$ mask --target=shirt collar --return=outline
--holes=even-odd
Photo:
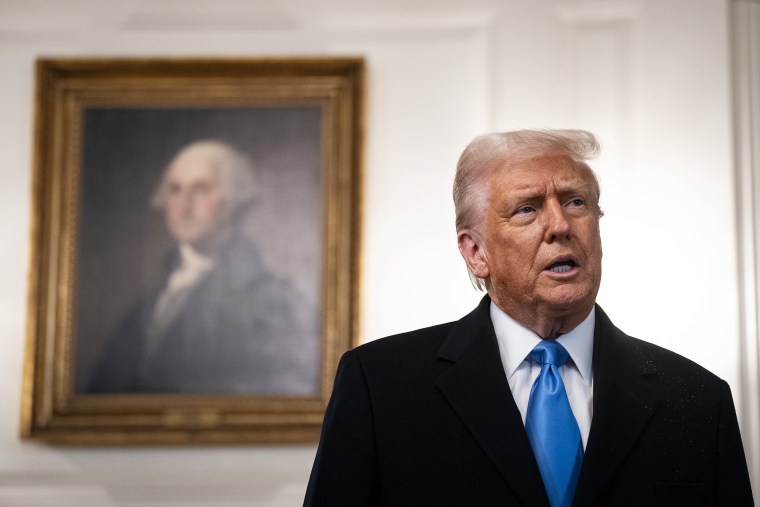
[[[205,271],[209,269],[213,266],[213,261],[210,257],[203,255],[196,250],[189,244],[180,244],[179,249],[182,269],[189,269],[193,271]]]
[[[534,347],[540,342],[541,338],[532,331],[516,321],[491,302],[490,309],[490,314],[499,346],[501,359],[509,380]],[[560,336],[557,340],[568,352],[573,362],[587,385],[591,385],[591,380],[594,330],[595,326],[595,306],[586,318],[575,328],[569,332]]]

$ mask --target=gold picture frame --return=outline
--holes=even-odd
[[[21,437],[54,443],[99,444],[281,443],[317,441],[339,356],[356,342],[358,307],[362,113],[364,60],[348,58],[194,59],[42,59],[37,62],[36,121],[34,153],[33,218],[27,339],[22,402]],[[182,277],[191,279],[183,289],[168,289]],[[178,305],[160,303],[182,293]]]

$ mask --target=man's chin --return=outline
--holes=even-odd
[[[554,291],[538,301],[546,308],[558,313],[565,314],[571,313],[577,311],[589,311],[593,306],[595,299],[596,291],[562,290],[564,291]]]
[[[171,231],[172,236],[177,243],[182,244],[187,244],[191,245],[203,242],[205,238],[210,234],[206,231],[201,231],[196,228],[190,227],[185,227],[183,228],[176,228]]]

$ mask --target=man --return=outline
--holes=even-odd
[[[476,284],[489,293],[474,311],[458,321],[371,342],[346,353],[340,363],[304,505],[495,506],[753,505],[748,475],[729,385],[694,363],[660,347],[629,337],[615,327],[595,301],[601,278],[599,184],[585,161],[599,150],[593,135],[583,131],[516,131],[477,137],[465,150],[458,163],[454,192],[459,249]]]
[[[154,207],[163,210],[167,228],[177,246],[170,255],[164,275],[149,295],[139,302],[117,331],[104,350],[103,357],[89,383],[88,392],[129,393],[150,392],[181,393],[310,394],[316,391],[318,379],[316,355],[318,348],[316,315],[292,285],[277,277],[263,266],[256,245],[239,230],[242,219],[258,195],[249,161],[238,150],[221,141],[206,140],[193,143],[182,149],[169,164],[153,200]]]

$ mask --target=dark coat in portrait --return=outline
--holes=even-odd
[[[171,255],[162,279],[125,319],[107,344],[87,387],[89,393],[232,393],[278,395],[307,395],[316,392],[318,385],[319,346],[316,310],[303,302],[303,298],[291,284],[268,271],[262,264],[258,250],[250,240],[237,236],[230,239],[216,259],[213,268],[192,287],[181,309],[159,335],[148,339],[150,326],[157,300],[179,258],[177,250]]]
[[[324,421],[322,437],[306,495],[305,506],[479,506],[550,506],[519,410],[509,388],[489,312],[490,299],[486,296],[478,308],[461,320],[368,343],[345,354],[338,369],[334,390]],[[623,334],[597,306],[593,359],[593,418],[573,506],[690,506],[701,505],[752,506],[752,495],[734,407],[728,385],[702,367],[674,353]]]

